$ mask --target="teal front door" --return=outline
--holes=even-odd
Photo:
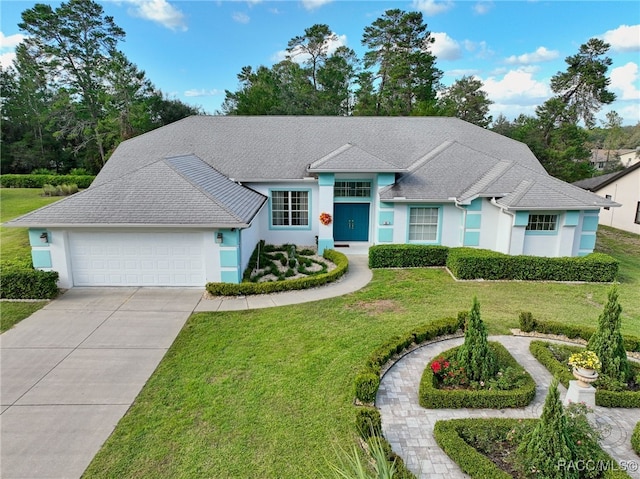
[[[369,225],[369,211],[370,205],[366,203],[336,203],[334,206],[334,241],[368,241]]]

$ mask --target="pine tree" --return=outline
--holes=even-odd
[[[568,434],[567,420],[565,416],[557,387],[558,381],[554,378],[545,402],[541,417],[536,426],[519,447],[518,452],[521,456],[527,473],[535,471],[537,477],[542,477],[548,479],[577,479],[579,475],[577,468],[564,468],[560,465],[570,463],[576,455]]]
[[[484,381],[494,377],[498,369],[497,361],[493,350],[489,347],[486,328],[481,319],[479,302],[475,296],[466,327],[464,344],[460,347],[457,357],[458,361],[465,371],[470,381]]]
[[[588,349],[595,352],[601,362],[601,367],[600,376],[624,383],[630,379],[631,372],[621,332],[621,320],[620,316],[622,309],[618,301],[618,292],[615,286],[608,291],[608,299],[598,320],[598,325],[596,331],[589,340]]]

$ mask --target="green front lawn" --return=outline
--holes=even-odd
[[[344,297],[286,307],[239,312],[203,313],[193,315],[157,370],[88,469],[85,477],[196,477],[279,478],[318,477],[335,457],[335,449],[350,450],[356,438],[353,379],[371,352],[390,337],[413,329],[418,325],[468,309],[474,295],[478,295],[484,320],[491,334],[504,333],[518,325],[518,311],[531,311],[537,319],[595,324],[606,298],[609,285],[508,282],[456,282],[442,269],[413,269],[409,270],[375,270],[373,280],[364,290]],[[623,332],[640,336],[640,243],[611,251],[621,261],[625,282],[619,288],[623,314]]]

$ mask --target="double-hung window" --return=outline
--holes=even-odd
[[[437,241],[438,237],[439,208],[435,207],[410,207],[409,212],[409,241],[422,242],[433,242]]]
[[[284,191],[275,190],[271,192],[271,225],[275,227],[300,227],[309,225],[309,191],[296,191],[298,190]]]

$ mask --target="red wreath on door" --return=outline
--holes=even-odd
[[[322,224],[326,226],[330,225],[332,222],[332,218],[330,214],[325,212],[324,212],[320,214],[319,219]]]

